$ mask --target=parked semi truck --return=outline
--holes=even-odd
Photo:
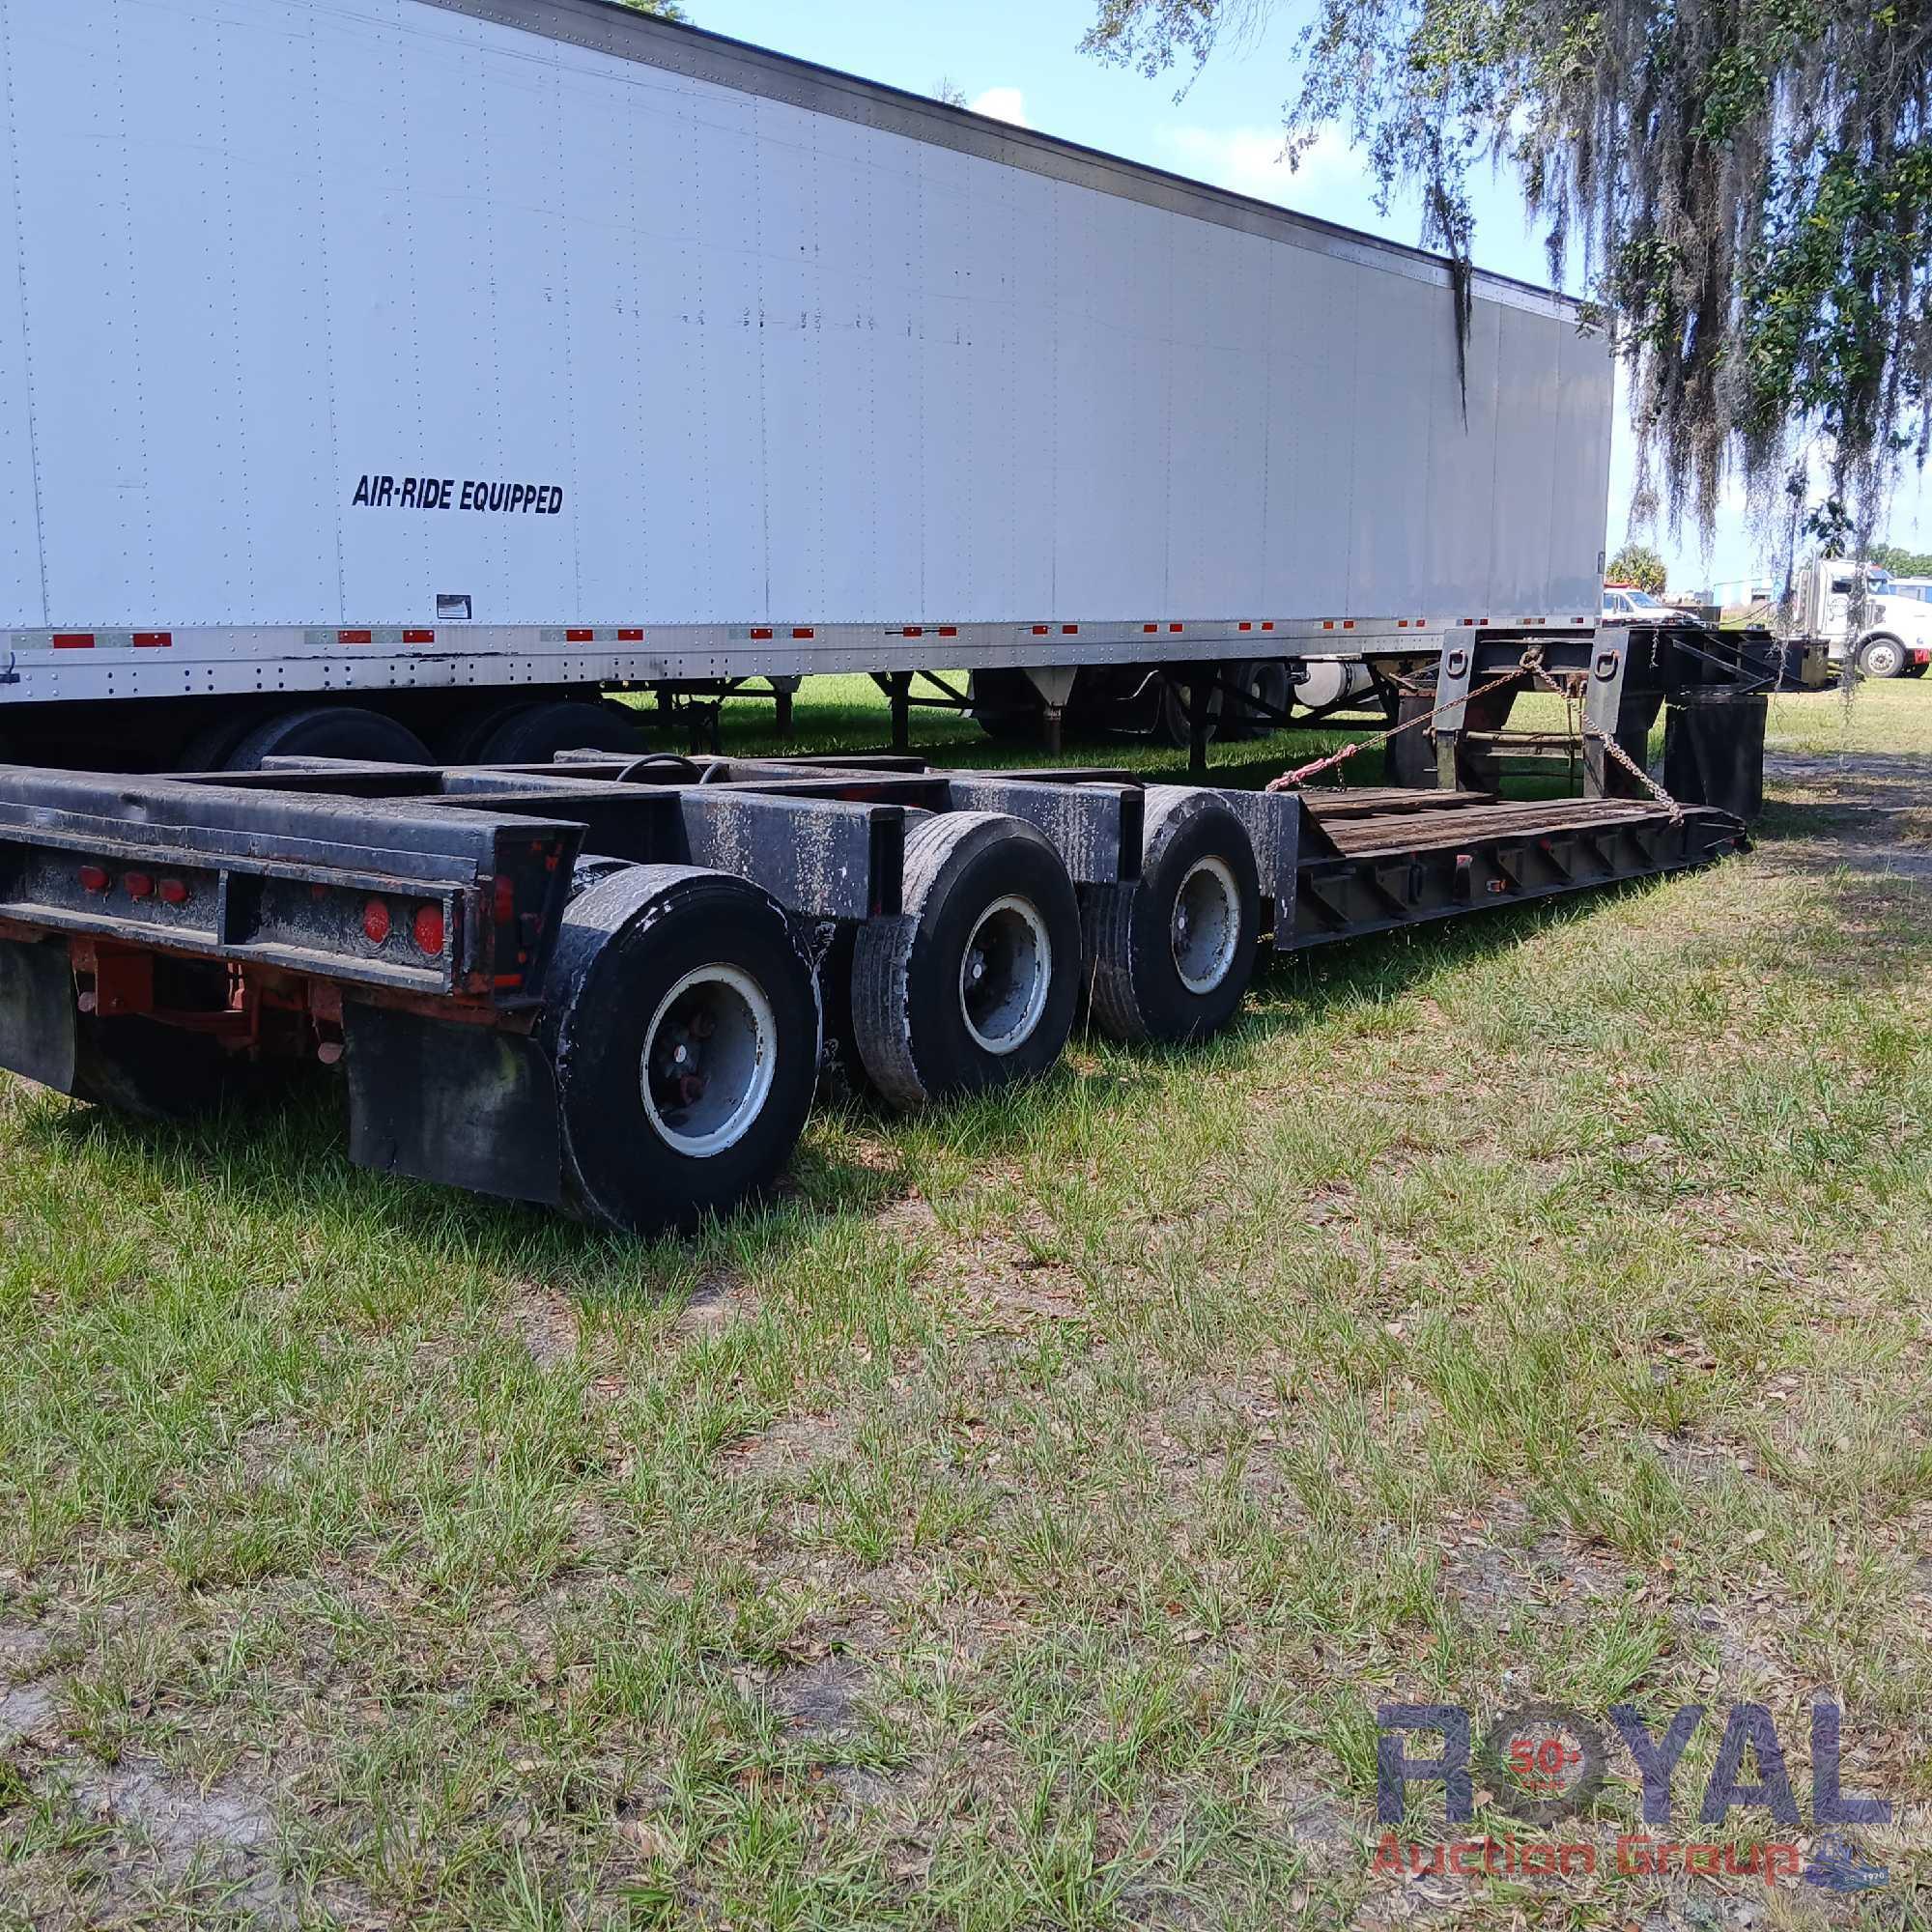
[[[9,204],[1,215],[0,437],[0,731],[18,757],[142,769],[248,767],[277,753],[525,761],[573,747],[639,750],[637,714],[603,701],[614,690],[842,671],[967,673],[949,688],[998,731],[1056,723],[1065,710],[1185,738],[1198,684],[1208,728],[1232,694],[1287,708],[1290,660],[1340,654],[1421,665],[1470,632],[1582,642],[1597,620],[1612,395],[1608,346],[1560,295],[1478,272],[1460,350],[1449,266],[1429,254],[596,0],[3,0]]]
[[[1868,678],[1921,677],[1932,663],[1932,606],[1898,584],[1879,566],[1843,558],[1821,558],[1802,568],[1794,579],[1791,627],[1796,637],[1824,645],[1832,665],[1850,665]]]

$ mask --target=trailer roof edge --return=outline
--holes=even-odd
[[[1445,287],[1452,283],[1449,258],[1073,142],[974,113],[923,96],[690,25],[643,14],[616,0],[422,0],[422,4],[781,101],[1251,233],[1294,240],[1302,245]],[[1470,277],[1476,293],[1506,305],[1573,321],[1580,315],[1577,298],[1477,267]]]

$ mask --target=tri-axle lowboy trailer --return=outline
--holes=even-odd
[[[1037,1075],[1057,1059],[1078,1016],[1122,1040],[1198,1040],[1235,1016],[1264,941],[1281,952],[1704,863],[1746,843],[1741,822],[1714,809],[1603,799],[1511,805],[1454,791],[1236,792],[1139,783],[1118,771],[946,772],[908,759],[696,761],[665,754],[521,767],[435,768],[318,760],[188,779],[127,779],[0,767],[0,1065],[64,1092],[146,1113],[209,1107],[285,1062],[340,1062],[347,1072],[352,1154],[360,1162],[641,1230],[687,1222],[768,1186],[785,1166],[829,1057],[893,1105],[914,1105]]]

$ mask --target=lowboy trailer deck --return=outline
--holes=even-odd
[[[1704,863],[1747,844],[1741,821],[1719,810],[1607,799],[1509,805],[1463,791],[1244,792],[1138,782],[1121,771],[938,771],[910,758],[691,759],[661,753],[626,759],[588,754],[545,765],[438,768],[296,758],[254,773],[134,779],[0,766],[0,1065],[57,1090],[140,1113],[188,1114],[304,1059],[344,1066],[355,1161],[493,1195],[549,1204],[601,1225],[649,1231],[724,1210],[771,1184],[786,1166],[825,1066],[836,1058],[892,1105],[914,1106],[1035,1076],[1054,1064],[1080,1013],[1117,1039],[1180,1041],[1207,1037],[1236,1015],[1264,941],[1284,952]]]

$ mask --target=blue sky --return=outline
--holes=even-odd
[[[949,81],[977,108],[1054,134],[1413,243],[1420,224],[1412,203],[1377,214],[1365,167],[1339,133],[1325,137],[1297,172],[1279,162],[1281,115],[1295,30],[1306,12],[1291,0],[1258,41],[1218,54],[1177,103],[1178,75],[1151,81],[1079,53],[1078,43],[1094,14],[1089,0],[683,0],[696,25],[927,95]],[[1548,281],[1547,259],[1510,180],[1479,184],[1475,257],[1481,266],[1541,283]],[[1691,535],[1674,544],[1660,530],[1650,536],[1669,562],[1672,587],[1687,588],[1750,574],[1761,562],[1734,497],[1705,559]],[[1932,503],[1916,476],[1902,486],[1889,534],[1902,545],[1932,547]],[[1613,551],[1627,534],[1631,441],[1621,419],[1612,462],[1607,546]]]

